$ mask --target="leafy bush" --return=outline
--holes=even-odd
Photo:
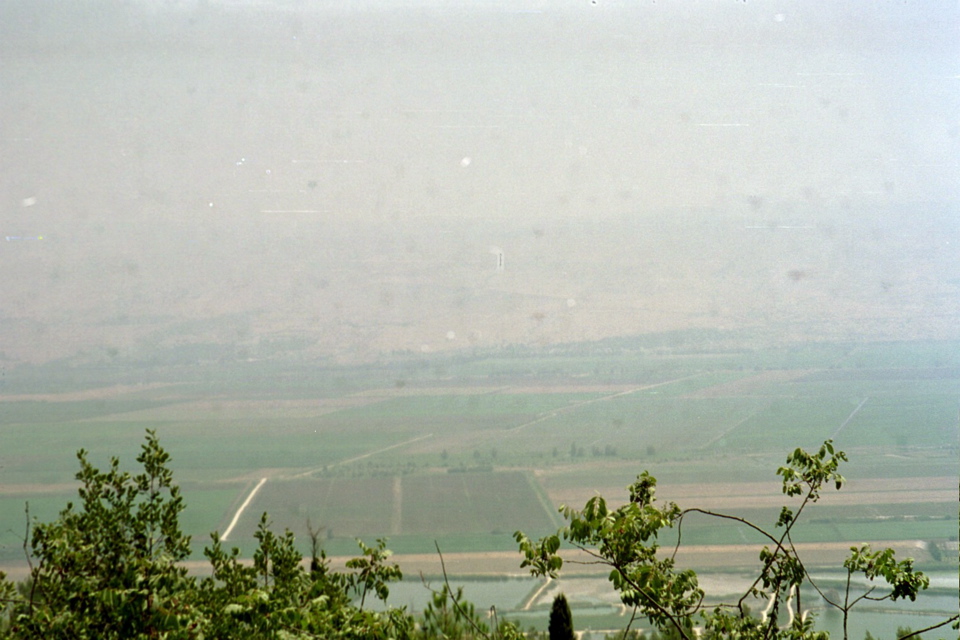
[[[791,532],[805,508],[820,499],[822,490],[832,485],[839,491],[845,481],[838,468],[848,458],[828,440],[814,454],[797,448],[777,472],[782,479],[782,492],[789,498],[800,498],[799,506],[783,507],[773,529],[767,530],[743,518],[696,508],[683,510],[673,502],[657,505],[655,495],[656,479],[644,471],[629,488],[629,502],[613,510],[600,495],[590,498],[581,511],[565,506],[560,509],[568,524],[556,533],[534,541],[519,530],[514,536],[524,557],[522,564],[536,576],[558,577],[564,563],[559,550],[564,540],[590,557],[589,563],[608,566],[610,583],[625,606],[633,609],[632,621],[638,615],[645,617],[662,635],[689,640],[699,635],[706,638],[795,639],[826,640],[828,634],[814,630],[813,620],[803,614],[798,593],[802,584],[810,584],[830,606],[843,613],[845,640],[849,613],[861,600],[913,599],[930,584],[927,578],[913,569],[912,559],[897,561],[891,548],[875,551],[867,545],[851,549],[851,556],[843,563],[849,577],[859,573],[872,583],[863,593],[852,593],[851,580],[841,598],[824,593],[808,573],[791,538]],[[769,540],[759,554],[760,568],[756,578],[744,594],[734,602],[708,606],[694,570],[676,568],[674,560],[677,549],[663,554],[656,539],[664,529],[681,528],[685,517],[693,513],[735,521],[751,528]],[[769,605],[760,618],[751,614],[747,601],[751,598],[767,598]],[[876,578],[885,581],[888,590],[881,593],[873,582]],[[956,615],[930,629],[958,621]]]

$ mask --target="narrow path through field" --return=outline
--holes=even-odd
[[[527,427],[588,405],[599,402],[608,401],[618,397],[629,395],[637,392],[671,384],[685,380],[695,378],[704,375],[703,373],[698,373],[692,375],[648,385],[642,386],[612,394],[580,402],[550,411],[543,414],[532,420],[506,430],[506,432],[513,432],[518,431]]]
[[[247,508],[257,493],[267,480],[264,476],[253,489],[242,504],[241,504],[227,528],[221,537],[221,541],[226,541],[228,537],[236,525],[245,509]]]
[[[721,439],[725,437],[747,422],[763,410],[770,406],[771,402],[767,400],[767,402],[751,411],[748,415],[729,428],[723,431],[699,447],[701,449],[705,449],[711,446]]]
[[[548,576],[543,582],[540,587],[529,596],[519,609],[523,611],[529,611],[531,607],[538,599],[547,587],[550,585],[551,580]]]
[[[830,437],[834,440],[843,428],[844,429],[847,425],[853,418],[862,408],[866,404],[870,397],[865,397],[859,404],[847,417],[844,421],[834,432]]]
[[[390,529],[391,535],[398,535],[401,533],[402,505],[402,476],[398,475],[393,478],[392,492],[393,496],[392,512]]]
[[[431,437],[433,433],[428,433],[421,436],[386,447],[331,464],[330,467],[345,465],[382,453]],[[299,478],[306,477],[316,472],[320,468],[316,468],[290,476],[292,478]]]

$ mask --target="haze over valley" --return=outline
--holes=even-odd
[[[139,361],[197,343],[218,356],[244,358],[263,344],[290,343],[305,356],[357,363],[391,352],[555,344],[689,328],[755,328],[782,340],[957,338],[960,270],[957,254],[957,78],[941,12],[913,5],[829,7],[779,3],[757,8],[731,3],[644,5],[637,3],[479,4],[470,9],[430,3],[376,10],[360,6],[286,3],[98,3],[98,9],[15,2],[4,4],[2,128],[2,352],[8,364],[59,359]]]

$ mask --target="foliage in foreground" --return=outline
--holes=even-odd
[[[893,549],[873,550],[868,544],[854,549],[843,565],[847,573],[846,589],[840,598],[830,597],[807,572],[790,534],[805,508],[820,499],[822,491],[832,485],[839,491],[845,481],[837,469],[847,457],[827,440],[815,454],[797,448],[777,472],[782,479],[782,492],[789,498],[799,498],[797,507],[783,506],[773,530],[767,530],[743,518],[696,508],[682,510],[675,503],[655,504],[656,479],[645,472],[629,487],[629,502],[613,510],[600,495],[590,499],[581,511],[565,506],[560,509],[569,524],[555,534],[533,541],[520,531],[514,535],[525,558],[522,563],[535,576],[557,577],[564,562],[558,551],[564,539],[590,558],[587,563],[608,567],[610,582],[623,604],[632,609],[631,623],[640,615],[664,635],[685,640],[696,637],[725,638],[827,640],[828,633],[815,631],[813,619],[803,607],[800,586],[810,584],[829,606],[842,612],[844,639],[848,638],[849,612],[861,601],[914,599],[929,586],[929,579],[914,569],[912,559],[896,561]],[[665,528],[681,529],[684,519],[694,513],[741,523],[769,540],[760,553],[760,572],[739,600],[708,606],[694,570],[677,568],[674,562],[681,535],[672,551],[661,550],[656,538]],[[759,617],[752,614],[749,605],[755,599],[767,600],[767,607]],[[853,576],[865,576],[870,586],[861,593],[854,592]],[[913,635],[957,623],[958,615]],[[880,580],[887,584],[882,588],[874,582]]]
[[[96,638],[124,640],[139,638],[399,638],[412,636],[415,622],[403,608],[377,612],[364,608],[370,598],[387,599],[388,583],[402,577],[383,541],[373,548],[361,544],[361,556],[348,562],[350,573],[334,573],[321,553],[306,570],[290,532],[278,535],[270,531],[265,513],[255,535],[259,544],[251,563],[241,562],[238,548],[227,552],[216,534],[205,553],[212,567],[212,576],[200,579],[188,575],[182,563],[188,557],[190,539],[180,531],[178,517],[185,506],[167,464],[169,457],[149,431],[138,460],[144,471],[134,476],[120,470],[115,458],[107,471],[98,471],[88,462],[85,450],[78,453],[81,505],[68,504],[54,523],[34,525],[30,541],[31,576],[19,595],[8,581],[0,581],[0,595],[7,607],[2,636],[17,638]]]
[[[169,457],[150,430],[137,460],[144,470],[136,476],[121,470],[115,458],[105,472],[92,467],[84,450],[79,451],[79,505],[68,504],[54,523],[34,523],[29,541],[30,579],[18,586],[0,577],[0,638],[202,639],[207,638],[291,639],[295,638],[368,639],[487,638],[518,639],[524,636],[515,624],[495,618],[490,625],[446,580],[419,618],[398,606],[375,611],[367,607],[372,599],[387,601],[390,583],[403,577],[381,539],[374,548],[359,542],[361,555],[347,562],[347,572],[333,572],[311,528],[312,559],[305,568],[291,532],[273,533],[264,513],[255,535],[258,545],[251,562],[242,562],[237,548],[227,551],[216,533],[205,552],[213,574],[201,579],[188,575],[183,563],[189,555],[190,538],[178,528],[184,502],[168,468]],[[582,511],[562,508],[569,526],[536,542],[517,532],[524,567],[541,576],[557,576],[563,564],[558,552],[563,538],[610,569],[610,581],[624,603],[655,626],[664,638],[760,638],[819,639],[827,636],[815,631],[800,602],[799,585],[811,581],[790,538],[791,529],[807,505],[818,500],[822,487],[844,483],[837,470],[844,457],[828,440],[816,455],[797,449],[780,470],[785,495],[801,498],[799,507],[782,509],[774,534],[740,518],[697,509],[680,510],[675,504],[655,505],[655,479],[644,472],[630,488],[630,502],[611,510],[600,495],[590,500]],[[761,552],[761,570],[755,582],[739,601],[707,608],[694,571],[675,569],[673,555],[663,553],[656,543],[658,533],[666,527],[679,527],[691,512],[736,520],[763,534],[771,542]],[[849,612],[860,600],[915,598],[929,583],[907,560],[897,561],[891,549],[875,551],[865,546],[854,549],[844,566],[849,574],[884,580],[889,591],[879,594],[876,587],[855,595],[849,587],[841,600],[827,602],[843,612],[845,629]],[[569,637],[569,607],[559,606],[551,621],[550,637]],[[756,597],[769,598],[769,606],[760,618],[751,615],[746,601]],[[629,624],[620,637],[636,637]]]

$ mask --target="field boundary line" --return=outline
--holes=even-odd
[[[701,450],[711,446],[737,429],[757,415],[762,411],[768,408],[773,402],[768,401],[764,404],[757,407],[746,416],[728,429],[720,433],[704,444],[700,446]]]
[[[641,386],[612,394],[579,402],[565,407],[561,407],[547,412],[530,421],[505,430],[506,433],[514,432],[565,413],[573,411],[584,406],[599,402],[607,401],[641,391],[675,383],[704,375],[703,373],[692,374],[692,375],[648,385]]]
[[[391,535],[399,535],[402,530],[402,501],[403,497],[402,488],[402,475],[394,475],[392,485],[392,497],[393,501],[390,527]]]
[[[525,602],[523,602],[520,608],[521,611],[529,611],[533,604],[550,584],[552,578],[546,577],[542,584],[532,593],[527,597]]]
[[[866,396],[859,404],[847,417],[844,421],[834,432],[831,436],[831,440],[832,439],[836,438],[839,433],[843,430],[854,417],[862,408],[866,404],[870,398]]]
[[[428,433],[418,437],[392,445],[373,451],[362,454],[348,459],[339,461],[325,466],[334,467],[348,464],[410,444],[433,436],[433,433]],[[323,469],[321,468],[314,468],[307,471],[296,474],[288,477],[295,479],[309,476],[318,470]]]
[[[232,531],[238,522],[240,517],[256,495],[260,489],[266,482],[268,478],[267,477],[263,477],[248,495],[245,501],[241,504],[227,528],[220,538],[220,540],[225,542]]]
[[[541,505],[547,513],[549,518],[554,526],[561,527],[565,524],[559,514],[559,510],[555,506],[543,486],[532,472],[526,471],[524,474],[531,489],[536,495]]]

